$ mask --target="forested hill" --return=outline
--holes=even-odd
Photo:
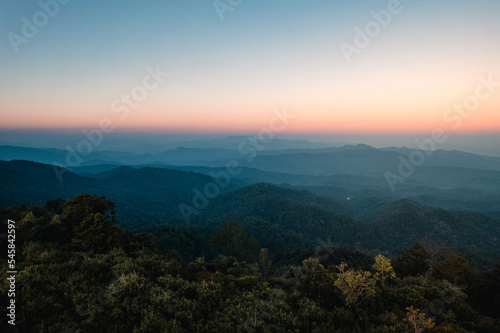
[[[480,213],[464,211],[460,212],[451,212],[440,208],[423,206],[411,200],[400,200],[385,205],[379,209],[374,210],[370,215],[374,223],[369,225],[368,231],[364,233],[366,243],[376,248],[403,248],[423,239],[438,240],[448,246],[459,248],[467,248],[483,252],[491,251],[496,252],[496,256],[500,256],[500,222]]]
[[[347,202],[315,195],[308,191],[285,188],[267,183],[259,183],[252,185],[243,187],[214,199],[207,217],[214,211],[221,210],[227,213],[246,215],[254,215],[258,214],[262,217],[271,216],[286,210],[284,206],[279,207],[280,204],[292,206],[296,206],[312,208],[323,210],[340,215],[350,216],[354,214],[354,210]],[[269,207],[272,202],[275,206],[273,210]],[[270,208],[269,211],[264,212],[265,208]]]
[[[212,177],[196,173],[165,169],[150,168],[134,169],[127,167],[122,167],[99,174],[97,178],[79,176],[65,169],[55,168],[50,165],[26,161],[0,161],[1,187],[7,190],[0,193],[0,206],[7,207],[20,204],[35,205],[43,204],[48,200],[59,197],[65,199],[70,198],[80,193],[89,193],[107,197],[118,205],[116,215],[121,224],[130,227],[147,224],[167,223],[171,222],[184,223],[178,207],[179,203],[188,203],[192,201],[194,187],[203,189],[206,184],[214,181]],[[221,193],[236,189],[237,185],[230,183],[221,189]],[[57,176],[58,172],[62,177],[62,182]]]
[[[208,208],[202,211],[194,220],[195,225],[218,227],[225,221],[232,220],[237,221],[246,228],[249,234],[257,238],[261,245],[272,251],[280,251],[291,248],[304,248],[314,246],[318,243],[316,238],[334,234],[334,243],[352,248],[357,234],[363,230],[363,223],[346,216],[349,211],[349,207],[334,200],[317,197],[308,192],[281,188],[270,184],[255,184],[220,196],[212,200]]]
[[[424,206],[410,200],[399,200],[388,204],[377,206],[360,220],[349,216],[356,215],[356,205],[325,198],[319,198],[306,191],[300,191],[282,188],[268,184],[256,184],[223,195],[213,200],[208,208],[195,220],[197,224],[217,226],[228,220],[237,220],[264,246],[274,250],[282,250],[287,247],[309,247],[318,245],[318,239],[323,240],[330,239],[332,244],[361,249],[377,249],[395,254],[414,243],[426,239],[435,241],[445,246],[466,247],[476,251],[494,253],[493,257],[500,256],[500,222],[480,213],[472,212],[451,212],[438,208]]]
[[[196,173],[165,169],[149,168],[137,169],[122,167],[91,177],[84,177],[65,172],[63,182],[58,181],[52,166],[24,161],[0,162],[1,187],[10,191],[2,191],[0,195],[0,206],[8,207],[19,204],[42,205],[48,200],[59,197],[67,199],[80,193],[89,193],[104,196],[116,203],[116,223],[131,229],[140,229],[146,226],[174,224],[201,230],[203,235],[212,233],[229,220],[237,221],[264,247],[273,253],[294,249],[302,249],[314,247],[327,239],[334,245],[355,249],[369,250],[374,249],[396,255],[416,242],[428,239],[448,247],[465,248],[482,254],[493,260],[499,256],[500,241],[500,222],[479,213],[471,212],[454,212],[421,205],[408,199],[387,203],[370,201],[365,204],[355,200],[339,200],[318,196],[306,191],[280,187],[269,184],[259,184],[243,187],[237,182],[218,187],[219,193],[196,205],[193,200],[197,193],[204,193],[207,184],[217,184],[217,180],[209,176]],[[187,220],[183,218],[179,204],[197,211]]]

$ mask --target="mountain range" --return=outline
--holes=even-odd
[[[88,176],[83,176],[69,171],[64,174],[64,181],[60,183],[55,175],[53,166],[34,162],[17,160],[13,161],[0,161],[1,183],[0,206],[7,207],[22,204],[43,206],[46,201],[60,197],[66,200],[82,192],[106,197],[116,204],[116,222],[132,231],[163,225],[178,225],[183,228],[194,228],[205,234],[211,234],[227,221],[236,219],[247,231],[249,236],[255,237],[261,246],[273,252],[314,247],[328,239],[332,246],[342,246],[353,249],[376,250],[396,255],[418,241],[430,240],[443,246],[468,249],[494,260],[499,255],[500,237],[500,221],[483,213],[471,211],[449,211],[442,208],[423,205],[413,200],[375,198],[371,196],[352,198],[318,195],[306,189],[265,183],[248,184],[240,178],[220,179],[201,173],[163,168],[145,167],[141,168],[121,167]],[[206,190],[208,184],[219,184],[217,194]],[[185,219],[181,205],[196,212],[189,215],[189,219]]]

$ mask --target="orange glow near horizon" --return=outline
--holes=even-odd
[[[253,115],[249,112],[235,111],[230,110],[204,113],[197,111],[188,112],[184,110],[166,115],[160,112],[149,112],[145,115],[145,111],[141,109],[141,114],[131,111],[129,116],[122,120],[118,114],[109,114],[100,118],[89,112],[69,112],[64,116],[55,112],[44,112],[42,118],[36,112],[26,112],[21,118],[15,112],[2,116],[0,129],[73,129],[98,128],[101,120],[106,119],[112,122],[116,130],[133,131],[159,131],[163,130],[185,132],[254,132],[270,126],[270,121],[275,117],[271,110],[267,112]],[[437,127],[459,133],[482,132],[500,132],[500,113],[496,112],[494,107],[488,110],[480,109],[466,117],[456,114],[446,122],[442,117],[446,110],[434,113],[430,112],[410,113],[401,111],[391,112],[358,112],[312,112],[304,110],[287,109],[296,116],[283,128],[283,133],[327,133],[331,132],[342,133],[422,133],[431,131]]]
[[[435,85],[426,90],[419,84],[418,93],[412,93],[409,86],[398,87],[393,82],[390,90],[386,85],[361,91],[354,89],[355,83],[346,81],[343,89],[333,86],[330,90],[323,88],[315,91],[310,87],[302,94],[290,94],[288,100],[281,96],[282,103],[270,102],[270,98],[265,99],[257,93],[235,94],[231,98],[215,94],[211,98],[196,99],[180,98],[178,94],[167,99],[163,93],[153,94],[134,108],[112,109],[113,102],[81,101],[76,100],[59,104],[52,100],[45,103],[41,100],[29,101],[21,106],[7,100],[0,103],[1,110],[11,110],[0,115],[0,129],[30,128],[35,129],[77,129],[98,128],[101,121],[105,119],[113,124],[116,130],[135,131],[158,131],[224,133],[255,132],[270,126],[270,121],[276,117],[273,112],[284,108],[295,117],[284,126],[283,133],[373,133],[386,134],[409,133],[427,133],[436,128],[440,128],[457,133],[486,132],[500,132],[500,94],[491,94],[490,98],[480,102],[475,111],[462,113],[450,112],[455,104],[463,104],[465,99],[471,95],[477,85],[477,78],[473,83],[463,87],[455,86],[455,94],[448,90],[435,93]],[[337,93],[329,95],[329,90]],[[369,84],[376,85],[374,81]]]
[[[355,27],[363,27],[370,17],[365,15],[379,6],[369,1],[339,3],[325,0],[321,6],[310,6],[307,2],[274,3],[259,1],[252,2],[253,9],[231,13],[232,19],[222,25],[209,5],[203,9],[188,2],[163,2],[151,6],[124,5],[120,8],[145,22],[132,25],[120,16],[109,16],[109,12],[93,10],[89,3],[81,3],[87,10],[68,13],[67,19],[53,24],[28,45],[21,44],[17,54],[6,37],[0,43],[8,52],[2,53],[2,74],[0,78],[0,130],[17,129],[97,129],[103,119],[108,119],[117,131],[162,131],[190,133],[256,133],[270,126],[274,109],[284,107],[297,116],[279,133],[373,133],[377,134],[428,133],[437,128],[453,133],[500,132],[500,51],[498,21],[499,1],[482,4],[443,1],[406,4],[402,14],[349,58],[340,47],[343,43],[356,44]],[[3,20],[4,31],[18,31],[19,17],[30,14],[29,6],[12,3],[13,20]],[[458,114],[448,112],[456,104],[462,104],[472,96],[483,96],[475,112]],[[281,15],[261,15],[269,10]]]

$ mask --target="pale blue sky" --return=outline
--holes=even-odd
[[[356,27],[364,28],[373,18],[371,12],[387,9],[389,1],[284,1],[245,0],[225,13],[222,22],[211,1],[70,1],[59,9],[27,44],[20,44],[16,53],[8,37],[10,32],[22,36],[23,16],[30,21],[42,9],[38,1],[3,0],[0,5],[0,128],[91,128],[110,113],[110,106],[116,98],[141,82],[147,66],[159,66],[171,74],[126,121],[116,124],[119,130],[148,129],[185,132],[252,132],[267,123],[271,108],[283,105],[296,112],[300,119],[288,129],[289,133],[332,135],[342,132],[413,132],[424,133],[443,125],[442,114],[449,107],[474,91],[479,76],[493,75],[500,79],[500,1],[487,0],[471,1],[420,1],[400,0],[401,10],[379,34],[348,63],[339,46],[342,42],[353,43]],[[500,92],[481,105],[480,112],[464,121],[461,131],[472,132],[488,131],[498,133]]]

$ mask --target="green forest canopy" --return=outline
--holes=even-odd
[[[500,325],[500,265],[487,272],[478,272],[469,267],[465,259],[452,253],[440,256],[419,244],[405,250],[401,256],[390,260],[381,255],[371,258],[339,248],[322,248],[295,266],[284,264],[286,255],[273,257],[281,260],[281,264],[273,263],[266,249],[259,249],[255,240],[245,236],[245,231],[234,221],[226,223],[213,238],[205,240],[205,249],[215,257],[207,262],[202,255],[186,263],[179,252],[171,251],[162,255],[151,233],[130,233],[113,224],[114,204],[103,197],[82,194],[68,200],[51,200],[43,207],[36,206],[29,209],[22,206],[0,210],[3,223],[9,218],[17,221],[16,228],[17,302],[18,316],[14,332],[40,331],[55,332],[405,332],[497,332]],[[6,258],[2,258],[0,292],[4,295],[8,291]],[[5,309],[7,299],[2,297],[1,306]],[[7,316],[2,316],[2,327],[6,325]],[[330,254],[336,263],[328,263]],[[339,258],[351,258],[339,263]]]

